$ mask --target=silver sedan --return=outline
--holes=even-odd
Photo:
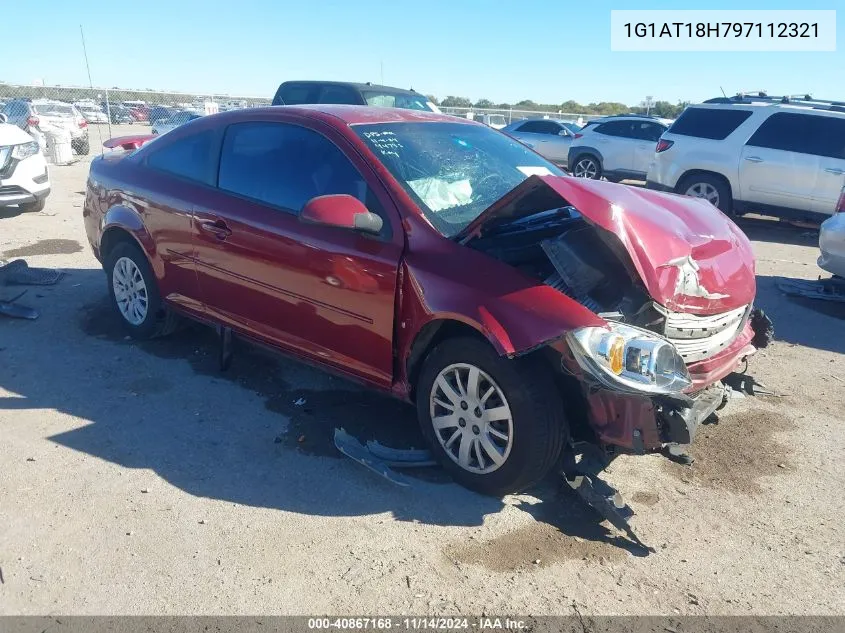
[[[515,121],[504,127],[501,131],[525,144],[550,161],[563,166],[567,166],[569,148],[574,136],[580,128],[575,122],[543,118]]]

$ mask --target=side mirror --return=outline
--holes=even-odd
[[[8,122],[8,119],[6,115],[2,113],[0,113],[0,124],[4,124]]]
[[[355,197],[345,194],[333,194],[314,197],[305,204],[299,216],[300,221],[309,223],[348,229],[374,234],[379,234],[383,226],[383,221],[381,217],[368,211],[364,204]]]

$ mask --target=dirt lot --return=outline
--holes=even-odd
[[[55,287],[31,288],[22,300],[42,311],[38,321],[0,320],[0,613],[9,614],[437,613],[602,614],[845,614],[845,555],[842,454],[845,449],[845,307],[787,300],[774,287],[773,276],[815,278],[816,235],[757,222],[744,223],[758,254],[759,304],[774,318],[778,342],[753,360],[750,372],[783,396],[745,399],[726,408],[718,424],[705,427],[694,448],[695,464],[687,469],[657,456],[618,459],[608,476],[635,508],[634,529],[657,552],[646,555],[549,481],[529,494],[498,500],[475,495],[450,482],[436,469],[419,475],[411,489],[396,488],[334,452],[329,439],[336,425],[363,436],[419,442],[411,409],[296,363],[240,349],[228,374],[217,372],[213,337],[198,327],[168,339],[139,345],[125,339],[107,303],[104,274],[89,251],[80,218],[88,161],[51,169],[53,192],[42,214],[0,213],[0,257],[64,269],[69,274]]]

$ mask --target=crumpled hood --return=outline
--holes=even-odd
[[[705,200],[610,183],[562,176],[531,176],[487,209],[456,237],[463,242],[491,231],[497,225],[544,210],[571,205],[590,223],[615,236],[627,252],[635,269],[652,298],[671,311],[713,314],[727,311],[752,303],[756,290],[754,257],[749,240],[730,219]]]

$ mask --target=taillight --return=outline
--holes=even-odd
[[[836,208],[836,213],[845,213],[845,189],[843,189],[838,200]]]
[[[37,117],[32,116],[34,117],[29,117],[27,120],[27,125],[32,127],[36,127],[40,124],[40,119]]]
[[[667,150],[673,146],[674,143],[675,142],[663,139],[660,139],[656,146],[656,152],[659,153]]]
[[[573,139],[578,139],[584,136],[580,133],[576,133],[573,135]]]
[[[81,118],[78,123],[79,128],[83,128],[87,127],[88,123],[87,122],[84,118]]]

